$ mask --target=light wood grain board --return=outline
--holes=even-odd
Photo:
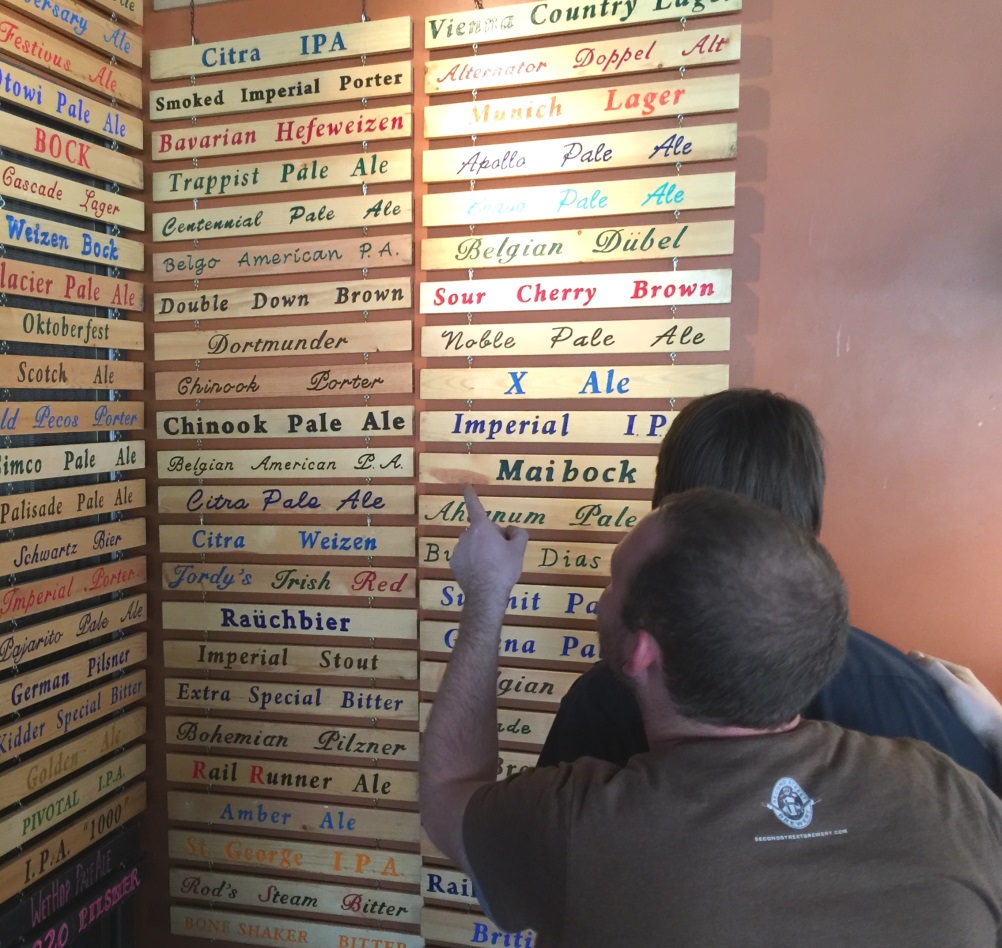
[[[28,252],[71,258],[102,266],[114,266],[129,270],[142,270],[144,266],[144,249],[141,243],[90,229],[79,228],[70,224],[8,211],[4,213],[5,233],[5,242]]]
[[[551,586],[519,583],[513,587],[507,611],[510,616],[553,618],[593,622],[602,587]],[[424,579],[420,584],[420,606],[425,609],[440,611],[459,611],[463,603],[463,597],[459,585],[453,581]]]
[[[398,448],[280,449],[197,451],[158,451],[158,470],[161,479],[194,479],[217,480],[222,478],[277,479],[312,477],[331,479],[366,477],[411,477],[413,473],[413,448]]]
[[[616,544],[604,543],[566,542],[530,539],[527,546],[522,573],[593,576],[605,579],[609,576],[609,561]],[[455,537],[422,536],[418,543],[418,565],[426,568],[447,570],[457,541]]]
[[[572,499],[549,497],[495,497],[480,495],[492,522],[501,525],[513,524],[530,529],[543,529],[557,531],[624,532],[632,528],[651,511],[649,497],[641,501]],[[462,529],[469,522],[463,497],[444,494],[426,495],[419,497],[418,525],[453,526]],[[650,458],[652,466],[656,459]]]
[[[107,523],[0,543],[0,569],[7,573],[24,572],[72,562],[113,552],[120,552],[143,545],[146,541],[145,519],[140,518],[124,521]]]
[[[66,434],[77,431],[140,430],[144,425],[144,402],[127,402],[55,401],[50,402],[8,402],[0,411],[0,430],[10,434]],[[104,490],[115,485],[104,484],[99,486]]]
[[[414,513],[415,487],[406,485],[370,485],[337,487],[321,485],[250,486],[219,484],[207,489],[203,487],[160,487],[158,494],[160,513],[206,513],[212,517],[223,515],[237,516],[249,513],[266,513],[273,517],[290,517],[302,519],[333,515],[409,515]],[[4,509],[0,501],[0,513]]]
[[[0,526],[40,524],[116,511],[121,511],[146,506],[145,480],[135,479],[81,487],[71,487],[9,495],[0,502]]]
[[[42,447],[16,448],[0,453],[0,475],[11,481],[18,481],[132,470],[145,466],[145,443],[141,441],[122,441],[87,444],[68,444]]]
[[[106,308],[117,308],[136,311],[143,310],[143,287],[141,283],[80,272],[5,258],[0,260],[0,290],[19,296],[27,296]]]
[[[499,645],[499,654],[503,661],[542,660],[577,664],[594,662],[598,657],[598,639],[595,631],[589,631],[531,626],[506,625],[502,628]],[[423,619],[420,624],[420,647],[422,652],[451,653],[458,639],[459,632],[457,623]]]
[[[644,412],[609,411],[474,411],[422,412],[420,427],[422,440],[428,442],[550,444],[570,443],[579,444],[623,444],[645,439],[658,445],[677,413],[672,411]]]
[[[41,310],[0,307],[0,339],[38,344],[79,346],[91,348],[139,350],[144,349],[143,327],[140,322],[102,317],[82,316]]]
[[[110,389],[137,391],[143,389],[144,364],[136,361],[81,359],[57,357],[23,357],[10,355],[0,357],[0,386],[24,390],[43,389],[103,390]]]
[[[286,409],[239,410],[213,410],[193,412],[157,412],[157,435],[162,439],[256,438],[260,437],[277,438],[355,438],[389,436],[413,437],[413,405],[397,405],[374,408],[346,407],[316,408],[294,405]],[[378,511],[379,506],[370,506],[369,510]]]

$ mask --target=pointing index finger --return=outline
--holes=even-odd
[[[488,518],[487,513],[475,491],[472,485],[467,484],[464,488],[464,499],[466,503],[468,517],[471,525],[478,522],[486,522]]]

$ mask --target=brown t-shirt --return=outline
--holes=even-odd
[[[529,772],[476,792],[464,815],[464,845],[480,896],[495,922],[506,930],[537,929],[534,947],[603,948],[727,948],[731,946],[897,948],[1002,948],[1002,804],[979,779],[922,743],[871,737],[823,723],[807,721],[788,733],[754,738],[689,741],[632,759],[625,769],[590,759]]]

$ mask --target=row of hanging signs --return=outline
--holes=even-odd
[[[255,944],[532,944],[532,932],[504,937],[478,912],[471,882],[421,837],[416,809],[418,742],[456,636],[461,596],[447,565],[466,516],[460,485],[475,483],[494,521],[530,527],[525,580],[513,590],[498,682],[499,778],[532,765],[561,696],[598,652],[592,617],[615,543],[649,508],[656,449],[674,417],[674,402],[727,388],[732,271],[698,263],[733,252],[738,75],[726,68],[740,58],[739,0],[637,0],[603,3],[549,1],[426,17],[424,85],[415,91],[411,19],[373,20],[150,52],[152,180],[153,297],[159,533],[162,566],[170,876],[173,933]],[[413,174],[426,184],[417,208]],[[428,231],[415,246],[415,223]]]
[[[145,444],[134,436],[144,425],[143,403],[127,396],[144,388],[143,365],[111,356],[144,348],[142,326],[127,316],[143,309],[144,223],[143,162],[141,0],[62,0],[57,4],[0,0],[0,196],[3,204],[0,267],[0,385],[5,391],[0,413],[0,528],[0,571],[5,577],[0,603],[0,942],[67,946],[82,942],[107,915],[134,895],[146,875],[136,819],[146,805],[145,769],[147,622],[146,559],[136,553],[147,541],[145,521],[134,514],[146,504],[145,482],[130,475],[145,465]]]

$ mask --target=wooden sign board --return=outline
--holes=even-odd
[[[498,145],[470,145],[444,149],[426,150],[422,156],[422,177],[425,182],[442,182],[546,175],[653,165],[662,168],[670,164],[735,158],[737,151],[737,124],[730,123],[665,130],[662,126],[623,133],[586,136],[568,135],[557,138]]]
[[[724,364],[674,365],[618,366],[614,368],[564,367],[535,367],[525,370],[512,370],[483,368],[421,370],[420,397],[427,400],[488,398],[493,399],[512,396],[540,399],[606,398],[611,397],[660,399],[701,396],[728,388],[728,366]]]
[[[145,209],[142,201],[57,176],[46,169],[33,168],[0,159],[0,195],[58,210],[63,213],[136,230],[143,230],[145,226]],[[5,114],[4,121],[11,117]]]
[[[295,398],[314,395],[325,396],[411,393],[413,389],[412,363],[400,363],[381,363],[314,365],[304,366],[302,371],[291,373],[288,368],[242,369],[216,369],[204,372],[157,372],[155,378],[156,398],[165,401],[187,399],[245,399],[249,394],[260,398]],[[291,467],[284,470],[300,473],[317,468]],[[397,472],[381,476],[407,476],[401,468],[394,466]],[[276,452],[281,457],[289,452]],[[329,472],[335,468],[324,468]]]
[[[258,438],[309,438],[321,440],[326,437],[349,438],[392,436],[413,437],[413,406],[399,405],[374,408],[342,407],[323,408],[291,407],[287,409],[239,410],[215,410],[196,412],[157,412],[158,436],[162,439]],[[347,330],[352,331],[357,327],[349,326]]]
[[[91,5],[107,10],[125,20],[139,25],[143,24],[143,4],[138,0],[90,0]]]
[[[509,599],[508,614],[518,616],[571,619],[591,621],[595,615],[599,598],[603,590],[599,587],[577,587],[516,584]],[[420,585],[420,604],[422,608],[437,611],[459,611],[463,603],[463,596],[459,586],[454,582],[424,579]]]
[[[48,533],[22,540],[16,540],[0,543],[0,569],[7,573],[19,573],[129,549],[146,544],[145,520],[140,518],[126,521],[106,523],[58,533]]]
[[[17,389],[84,389],[103,390],[107,389],[138,390],[143,389],[143,364],[138,362],[52,357],[23,358],[16,356],[0,356],[0,386]]]
[[[501,632],[499,654],[503,660],[541,660],[564,663],[590,663],[598,659],[598,641],[596,632],[565,629],[505,625]],[[455,646],[459,632],[457,623],[423,620],[421,624],[420,645],[421,652],[450,653]]]
[[[413,169],[412,152],[409,148],[359,154],[325,153],[306,159],[264,161],[247,164],[155,173],[153,177],[153,197],[155,201],[173,201],[212,197],[279,192],[412,181]]]
[[[458,92],[539,84],[561,81],[662,71],[670,69],[735,62],[740,59],[740,26],[723,26],[715,29],[651,34],[589,43],[581,43],[444,60],[433,60],[426,64],[425,91],[430,94]]]
[[[655,456],[579,455],[557,458],[540,455],[434,453],[425,452],[420,455],[420,483],[458,485],[507,484],[578,490],[592,484],[604,488],[642,488],[648,490],[653,487],[656,462]]]
[[[455,104],[426,106],[424,110],[425,138],[432,139],[501,133],[517,134],[536,130],[571,126],[606,125],[613,122],[673,118],[680,114],[691,115],[737,110],[739,98],[739,75],[731,74],[706,78],[680,78],[665,82],[648,82],[576,91],[543,92],[498,99],[480,99]]]
[[[34,344],[69,345],[92,348],[139,350],[144,349],[143,326],[141,322],[101,317],[83,316],[47,311],[0,307],[0,339],[22,343],[29,342]]]
[[[410,266],[413,261],[413,238],[409,233],[373,238],[350,238],[290,244],[245,246],[207,251],[185,251],[153,254],[153,279],[158,282],[193,279],[209,279],[250,275],[259,277],[311,272],[328,272],[346,269],[377,268],[392,266]]]
[[[519,312],[549,310],[659,307],[724,303],[731,302],[731,270],[687,270],[589,274],[553,277],[549,276],[437,282],[426,282],[420,285],[420,313]]]
[[[0,822],[0,854],[6,854],[16,847],[21,846],[114,791],[118,790],[128,782],[144,772],[146,764],[145,745],[138,745],[115,758],[99,765],[72,781],[63,784],[56,790],[27,804],[20,810]]]
[[[72,698],[29,716],[20,717],[0,730],[0,762],[7,763],[18,758],[27,750],[32,751],[141,700],[146,696],[146,672],[139,671]]]
[[[295,608],[279,605],[248,604],[235,602],[187,602],[165,601],[162,605],[163,627],[170,630],[225,631],[321,637],[385,639],[415,639],[417,635],[417,614],[414,610],[377,608],[346,608],[331,606],[314,606]]]
[[[145,506],[145,480],[138,479],[83,486],[8,495],[0,501],[0,526],[26,526],[132,509]]]
[[[380,53],[394,52],[412,49],[412,22],[409,16],[313,28],[244,38],[226,43],[202,44],[155,50],[150,52],[150,78],[155,81],[174,78],[248,70],[291,64],[303,64]]]
[[[479,907],[476,888],[472,880],[461,871],[442,867],[425,865],[422,869],[421,892],[424,899],[449,902]]]
[[[145,443],[141,441],[123,441],[86,444],[65,444],[42,447],[16,448],[0,453],[0,477],[13,482],[68,477],[137,469],[145,466]]]
[[[733,250],[734,221],[726,220],[691,224],[603,227],[584,229],[496,235],[474,235],[423,240],[421,246],[421,267],[426,270],[506,267],[514,263],[516,268],[583,263],[600,263],[732,254]]]
[[[578,677],[577,673],[561,672],[539,669],[501,667],[498,671],[497,686],[495,695],[498,701],[521,701],[557,704]],[[422,694],[437,692],[448,665],[443,662],[421,661],[420,686]]]
[[[4,772],[0,779],[0,800],[5,808],[34,794],[145,734],[146,710],[140,708],[53,748],[48,754],[33,757],[28,761]]]
[[[541,747],[546,739],[554,719],[554,714],[538,711],[529,711],[522,709],[513,709],[499,708],[497,715],[498,741]],[[426,729],[432,706],[431,702],[422,702],[420,707],[422,732]]]
[[[332,231],[348,228],[412,223],[413,217],[413,195],[409,190],[378,195],[320,199],[238,207],[155,213],[153,217],[153,241],[160,242],[195,239],[204,240],[236,236],[283,234],[316,231]],[[372,246],[383,247],[379,237],[367,240]],[[273,247],[270,254],[272,258],[281,252]]]
[[[214,787],[222,786],[235,789],[275,789],[328,798],[332,796],[370,798],[384,802],[404,802],[413,803],[417,801],[417,775],[416,771],[382,770],[374,773],[369,770],[285,761],[186,755],[167,753],[166,777],[169,782]]]
[[[23,261],[6,258],[0,260],[0,291],[13,295],[36,297],[101,308],[114,308],[138,311],[143,309],[143,287],[141,283],[101,276],[85,272],[38,265]]]
[[[734,12],[742,10],[742,0],[713,0],[699,4],[686,2],[657,0],[639,0],[631,4],[593,4],[561,7],[535,2],[518,3],[481,10],[470,10],[454,14],[428,16],[425,20],[425,45],[427,49],[434,49],[523,38],[650,23],[661,23],[673,20]]]
[[[545,355],[555,353],[575,356],[593,352],[624,354],[660,352],[725,351],[730,347],[730,321],[727,317],[697,319],[643,320],[617,320],[604,323],[588,322],[557,322],[481,324],[474,326],[427,326],[422,329],[421,354],[426,357],[477,356]]]
[[[0,432],[13,435],[63,434],[78,431],[137,430],[144,426],[144,402],[94,402],[60,401],[55,402],[8,402],[0,412]],[[106,484],[98,486],[105,488],[112,486]]]
[[[5,670],[77,646],[96,638],[125,629],[144,621],[147,617],[147,596],[142,594],[121,600],[106,603],[30,626],[18,628],[0,638],[0,669]]]
[[[535,932],[528,930],[516,933],[508,933],[497,927],[485,916],[479,912],[443,910],[426,906],[422,912],[421,933],[426,942],[438,945],[457,946],[468,946],[476,943],[502,945],[506,939],[512,945],[520,945],[530,948],[535,944]]]
[[[609,561],[616,545],[609,543],[573,543],[530,540],[527,546],[522,573],[539,573],[596,576],[606,579],[609,574]],[[457,538],[422,536],[418,544],[418,565],[433,569],[448,569]]]
[[[167,131],[154,131],[150,137],[153,161],[176,160],[304,148],[355,142],[411,138],[413,126],[413,107],[409,104],[377,109],[318,113],[290,118],[273,118],[252,122],[194,126],[188,125]]]
[[[371,930],[303,920],[298,918],[238,914],[217,909],[202,909],[183,906],[170,906],[171,934],[238,942],[242,944],[271,946],[281,941],[313,948],[331,948],[331,946],[368,945],[381,948],[423,948],[425,942],[421,936],[393,931],[389,938],[384,930]],[[371,896],[374,902],[384,898],[381,894]],[[396,898],[398,894],[393,892],[391,897]]]
[[[5,243],[32,253],[47,254],[81,260],[101,266],[112,266],[130,270],[142,270],[144,266],[144,249],[141,243],[90,229],[84,229],[60,222],[7,211],[4,215],[6,224]]]
[[[241,873],[199,872],[191,869],[175,868],[170,871],[170,894],[175,898],[189,901],[217,903],[225,897],[227,906],[236,907],[260,908],[262,904],[295,905],[298,913],[350,916],[354,919],[381,922],[388,917],[397,922],[418,924],[422,901],[419,894],[386,890],[374,891],[370,888],[344,886],[291,879],[262,878]],[[385,932],[378,936],[387,948],[398,948]],[[350,937],[358,937],[352,928]]]
[[[374,516],[387,515],[413,515],[415,503],[415,487],[407,485],[371,485],[338,487],[323,485],[284,485],[280,487],[241,486],[224,484],[208,489],[201,487],[161,487],[158,492],[160,513],[207,513],[213,516],[267,513],[272,516],[294,517],[298,518],[342,514]],[[1,515],[4,502],[0,502]]]
[[[154,339],[155,359],[162,361],[197,359],[201,360],[225,358],[252,358],[278,355],[286,359],[298,357],[361,352],[412,351],[412,323],[408,320],[397,320],[336,325],[282,326],[242,329],[203,330],[191,332],[159,332]]]
[[[65,34],[72,38],[97,50],[105,56],[139,67],[143,64],[141,38],[118,23],[95,14],[93,10],[72,0],[60,0],[58,5],[29,2],[22,0],[0,0],[1,5],[20,11],[45,26]],[[36,63],[40,54],[35,54]]]
[[[142,107],[142,85],[140,76],[120,67],[106,58],[91,53],[74,43],[68,43],[20,18],[5,14],[0,29],[0,51],[41,70],[136,107]],[[5,114],[5,122],[11,117]]]
[[[213,319],[254,316],[295,315],[310,313],[333,313],[350,311],[406,309],[411,307],[411,282],[409,276],[376,280],[242,287],[214,291],[210,293],[197,291],[154,294],[154,317],[160,321],[178,321],[196,319]]]
[[[266,476],[279,479],[310,477],[337,479],[349,477],[413,477],[413,448],[397,448],[355,449],[342,449],[274,450],[266,449],[218,451],[158,451],[158,470],[160,479],[192,479],[217,480],[224,477],[253,479]]]
[[[137,149],[142,147],[143,133],[142,122],[138,117],[109,108],[108,103],[79,94],[78,90],[67,89],[40,76],[4,63],[0,68],[0,100],[58,120],[67,124]],[[17,0],[5,0],[12,5]]]
[[[428,226],[481,224],[538,220],[562,220],[616,215],[667,214],[674,209],[696,209],[734,206],[735,173],[721,173],[596,182],[575,186],[561,184],[487,190],[428,194],[423,197],[423,222]],[[542,254],[546,243],[523,244],[527,256],[537,252]]]
[[[486,411],[459,411],[455,412],[421,412],[421,439],[426,442],[521,443],[622,444],[648,438],[658,445],[677,413],[672,411],[659,412],[589,411],[560,412],[530,411],[496,412]]]
[[[651,511],[649,499],[638,502],[605,499],[597,500],[531,497],[493,497],[481,496],[481,501],[487,510],[492,522],[503,526],[508,524],[562,531],[616,532],[622,533],[632,528]],[[424,494],[419,498],[418,525],[453,526],[463,528],[468,522],[465,501],[460,497]]]
[[[112,832],[143,811],[146,805],[146,783],[138,783],[88,812],[70,825],[30,849],[21,852],[0,867],[0,900],[6,901],[21,892],[26,885],[37,882],[61,865]]]
[[[418,732],[369,728],[331,727],[325,724],[295,724],[273,721],[257,726],[243,719],[168,716],[166,723],[166,743],[211,751],[248,751],[265,755],[278,754],[321,755],[348,760],[415,762],[418,758]],[[303,829],[314,832],[323,829],[319,823]],[[415,672],[411,677],[416,680],[416,654],[411,652]],[[177,818],[199,822],[203,820],[189,816]],[[283,821],[281,826],[291,828],[296,825]],[[208,821],[218,821],[218,804],[214,803],[217,819]],[[356,836],[373,835],[359,831]],[[194,646],[202,643],[192,642],[183,644]]]
[[[149,117],[155,121],[260,111],[304,105],[310,106],[352,100],[411,94],[413,90],[413,67],[409,60],[372,66],[343,66],[321,71],[258,79],[253,78],[208,85],[189,85],[157,89],[149,96]]]
[[[264,799],[224,793],[201,793],[171,790],[167,794],[168,820],[222,826],[232,825],[237,830],[281,827],[282,832],[290,835],[315,834],[371,840],[417,843],[420,836],[419,817],[417,813],[382,809],[364,806],[345,807],[313,801]],[[293,727],[271,724],[280,728]]]
[[[20,619],[102,594],[126,589],[146,581],[146,558],[141,556],[118,562],[100,565],[31,582],[23,582],[0,592],[0,621]]]
[[[228,554],[238,550],[245,554],[269,554],[329,558],[335,559],[341,556],[384,557],[413,557],[415,553],[415,531],[413,527],[373,527],[369,526],[305,527],[278,525],[191,525],[160,524],[159,549],[167,553],[185,553]],[[0,544],[0,566],[7,551],[7,544]]]
[[[20,712],[33,705],[68,692],[106,676],[131,667],[146,660],[146,632],[140,632],[121,640],[80,654],[58,664],[48,665],[30,672],[20,674],[0,684],[0,714]]]

